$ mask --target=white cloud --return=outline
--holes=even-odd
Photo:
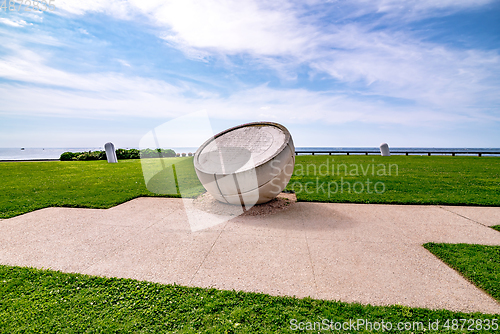
[[[495,0],[370,0],[333,0],[329,1],[319,0],[277,0],[272,2],[260,0],[120,0],[91,0],[83,2],[76,2],[69,0],[58,0],[58,8],[73,14],[81,15],[87,12],[101,12],[120,18],[131,19],[140,17],[141,21],[145,18],[159,29],[158,35],[183,51],[192,58],[202,59],[211,54],[231,55],[244,53],[256,56],[288,56],[301,60],[310,58],[324,47],[335,45],[335,39],[344,37],[335,32],[340,28],[342,32],[347,32],[342,22],[347,18],[357,18],[370,13],[380,13],[386,15],[391,21],[422,18],[429,16],[440,15],[461,9],[479,7]],[[359,41],[351,39],[351,44]]]
[[[305,89],[294,89],[282,90],[270,88],[266,85],[243,90],[226,97],[222,97],[187,83],[175,86],[159,80],[137,77],[127,77],[121,74],[109,73],[73,74],[51,68],[45,59],[33,52],[21,49],[17,55],[0,62],[0,77],[17,82],[13,83],[5,82],[0,85],[1,114],[45,115],[71,117],[86,117],[99,119],[119,116],[154,117],[175,117],[205,108],[212,117],[245,121],[253,118],[257,115],[264,119],[286,119],[293,123],[308,123],[317,121],[334,124],[353,122],[407,124],[442,124],[495,121],[500,121],[499,115],[489,115],[478,108],[459,106],[451,112],[421,105],[400,106],[385,102],[383,98],[368,97],[350,92],[312,92]]]
[[[374,31],[367,23],[338,23],[334,20],[318,20],[308,11],[316,6],[325,6],[324,2],[311,0],[306,3],[283,1],[268,2],[252,0],[161,1],[157,0],[106,1],[94,0],[79,2],[61,0],[56,5],[71,14],[80,15],[90,11],[105,13],[130,20],[140,14],[149,19],[149,23],[155,25],[159,36],[185,52],[189,57],[203,60],[211,56],[250,55],[251,63],[276,69],[284,80],[296,80],[296,66],[305,64],[312,68],[311,75],[326,73],[348,87],[360,88],[359,92],[339,91],[326,93],[312,92],[302,89],[277,90],[264,86],[244,90],[225,98],[188,84],[178,87],[161,81],[109,73],[77,75],[50,68],[41,56],[31,51],[23,50],[16,56],[4,59],[0,64],[0,76],[7,79],[62,88],[44,87],[30,88],[37,103],[21,102],[16,98],[27,92],[25,86],[2,84],[1,89],[12,97],[3,96],[4,112],[37,113],[97,117],[116,114],[149,117],[171,117],[205,108],[220,118],[246,119],[254,116],[288,119],[294,122],[324,121],[333,123],[360,122],[411,124],[430,124],[434,122],[471,122],[498,121],[499,113],[482,107],[500,104],[495,76],[500,71],[500,58],[497,51],[456,50],[420,40],[406,33],[387,30]],[[413,18],[433,15],[433,9],[447,10],[484,5],[489,0],[433,1],[358,0],[354,1],[329,2],[331,6],[341,5],[349,17],[378,12],[387,14],[392,20],[402,13],[412,13]],[[387,98],[402,99],[404,103],[389,103]],[[116,59],[125,66],[131,66],[124,60]],[[185,98],[186,92],[198,98]]]
[[[264,55],[280,55],[294,53],[308,47],[309,41],[315,32],[313,28],[301,24],[295,17],[293,12],[286,9],[280,10],[270,9],[258,2],[229,0],[219,1],[203,1],[185,0],[168,2],[154,11],[153,16],[158,22],[171,27],[171,40],[177,43],[196,48],[219,51],[226,54],[245,53]]]
[[[19,85],[0,84],[2,110],[0,114],[6,114],[41,116],[56,116],[78,118],[104,119],[120,117],[163,118],[172,118],[200,110],[207,110],[211,117],[242,122],[251,120],[255,121],[256,114],[262,120],[281,120],[293,124],[304,124],[318,122],[325,124],[345,124],[351,122],[361,122],[371,124],[390,124],[432,126],[442,127],[473,122],[483,122],[500,121],[500,117],[488,115],[479,110],[463,113],[463,109],[452,113],[438,110],[429,110],[423,107],[415,106],[397,107],[379,100],[361,101],[354,96],[343,94],[324,94],[298,89],[282,91],[263,86],[242,91],[226,99],[217,97],[188,99],[175,92],[161,92],[155,90],[156,82],[147,82],[138,90],[130,81],[125,89],[118,91],[109,89],[104,91],[77,91],[58,89],[51,87],[35,87]],[[268,105],[269,109],[261,109],[262,104]],[[109,80],[109,76],[105,76],[103,80]],[[24,96],[31,96],[28,101]],[[96,81],[102,80],[97,76]]]
[[[411,35],[386,29],[373,31],[372,22],[338,23],[347,16],[355,17],[369,13],[384,13],[397,19],[402,19],[402,13],[415,16],[436,15],[438,9],[454,10],[482,6],[493,0],[415,0],[407,1],[399,0],[307,1],[215,0],[132,0],[128,1],[112,0],[103,1],[93,0],[84,3],[76,3],[63,0],[59,4],[63,9],[79,14],[89,11],[99,11],[130,18],[139,12],[157,26],[159,36],[184,52],[191,59],[207,60],[210,56],[248,54],[257,62],[255,66],[267,66],[276,70],[283,80],[293,80],[297,78],[295,71],[298,65],[305,64],[317,71],[322,71],[345,83],[362,81],[369,85],[374,83],[385,84],[378,92],[398,90],[408,90],[417,85],[421,96],[428,94],[424,91],[442,91],[449,84],[458,89],[461,83],[471,81],[479,89],[473,77],[486,75],[485,66],[498,66],[498,56],[477,51],[471,51],[479,61],[475,61],[467,55],[467,51],[450,50],[438,45],[422,42]],[[322,8],[331,15],[326,18],[310,13]],[[402,97],[400,92],[388,96]]]
[[[105,92],[109,91],[118,92],[130,92],[135,86],[137,91],[149,91],[150,93],[173,92],[179,92],[179,89],[162,81],[131,77],[130,78],[118,73],[90,74],[82,75],[74,74],[55,69],[47,65],[45,59],[39,54],[27,49],[19,48],[14,56],[6,57],[0,61],[0,76],[6,79],[20,81],[34,84],[56,86],[67,89],[72,89],[90,92]]]
[[[126,61],[122,59],[116,59],[118,62],[124,66],[129,67],[131,67],[131,65]]]
[[[59,0],[55,2],[56,10],[52,13],[59,14],[65,14],[60,12],[61,10],[76,15],[82,15],[88,12],[100,12],[120,18],[125,19],[130,17],[130,10],[131,8],[128,1],[124,0],[89,0],[83,1],[63,0]]]
[[[428,124],[438,121],[452,123],[500,121],[498,111],[487,110],[484,105],[499,105],[498,88],[488,80],[492,68],[500,69],[500,56],[495,52],[451,52],[443,48],[410,44],[379,34],[359,33],[352,29],[347,33],[339,33],[343,38],[335,39],[340,47],[345,47],[350,39],[358,40],[350,49],[344,50],[329,58],[319,54],[319,59],[312,62],[313,67],[347,82],[370,80],[370,90],[338,90],[330,92],[314,92],[303,89],[272,89],[266,85],[242,90],[227,97],[221,97],[217,94],[190,83],[182,82],[176,86],[160,80],[138,77],[131,77],[115,72],[103,73],[75,74],[53,68],[43,55],[16,45],[7,45],[15,54],[0,60],[0,77],[17,83],[4,82],[0,87],[2,113],[36,114],[99,118],[111,115],[151,117],[174,117],[205,108],[215,117],[245,120],[258,115],[274,119],[288,119],[292,122],[305,123],[318,121],[330,123],[344,123],[356,121],[369,123]],[[126,66],[130,66],[125,60],[115,59]],[[394,103],[387,98],[402,99]],[[29,101],[23,98],[28,95],[32,97]]]
[[[379,14],[383,15],[382,20],[405,21],[412,21],[430,17],[439,17],[451,14],[461,10],[476,8],[495,2],[495,0],[351,0],[347,1],[343,0],[308,0],[309,5],[314,6],[322,5],[324,8],[332,10],[333,15],[338,14],[337,19],[347,19],[358,18],[368,14]]]
[[[497,51],[463,50],[449,49],[435,44],[420,42],[402,34],[389,34],[382,32],[358,31],[350,27],[336,40],[333,51],[325,50],[324,55],[311,60],[310,66],[321,73],[325,72],[340,81],[366,87],[366,93],[389,97],[402,98],[432,107],[455,107],[461,105],[473,105],[486,98],[495,104],[500,103],[500,97],[485,95],[488,91],[498,89],[496,77],[500,70],[500,56]],[[357,42],[347,43],[351,40]]]
[[[280,1],[270,4],[264,1],[242,0],[209,0],[205,1],[189,0],[177,0],[169,1],[151,0],[147,1],[139,0],[124,1],[116,0],[92,0],[81,3],[68,0],[60,0],[57,7],[72,14],[81,15],[87,12],[103,12],[117,17],[130,19],[140,14],[149,18],[150,22],[158,27],[160,36],[187,53],[199,58],[207,52],[212,52],[228,54],[247,53],[259,55],[278,55],[295,53],[309,46],[311,36],[317,33],[315,29],[307,24],[301,23],[293,9],[292,5],[285,1]]]
[[[406,12],[415,12],[421,15],[437,15],[436,10],[449,10],[449,11],[471,7],[478,7],[493,2],[493,0],[380,0],[376,1],[360,0],[365,6],[370,4],[376,7],[378,12],[393,12],[397,13]]]
[[[300,1],[286,0],[273,1],[253,0],[173,0],[168,1],[156,0],[90,0],[83,3],[66,0],[60,0],[58,4],[60,8],[75,14],[83,14],[90,11],[102,12],[122,18],[146,17],[157,29],[158,36],[182,51],[190,58],[204,60],[212,55],[219,56],[249,54],[261,63],[278,70],[284,79],[293,80],[297,77],[291,73],[298,64],[313,64],[316,69],[323,68],[317,65],[337,60],[343,63],[347,70],[356,73],[369,83],[373,80],[368,73],[364,74],[360,67],[368,67],[373,63],[361,64],[343,60],[352,56],[353,51],[374,52],[379,55],[403,62],[408,53],[423,53],[429,48],[437,49],[429,43],[424,45],[410,36],[386,29],[378,33],[371,32],[374,23],[358,20],[354,23],[342,23],[345,18],[356,18],[369,13],[385,13],[391,21],[404,20],[403,15],[421,18],[430,15],[440,15],[438,9],[453,11],[460,9],[478,7],[494,1],[492,0],[374,0],[331,1],[317,0]],[[341,80],[346,73],[334,77]]]
[[[27,23],[26,21],[22,20],[11,20],[7,18],[0,18],[0,23],[15,27],[24,27],[28,25],[34,25],[31,23]]]

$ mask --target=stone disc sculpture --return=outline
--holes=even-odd
[[[232,204],[239,204],[246,207],[267,202],[273,199],[285,188],[293,173],[295,158],[295,150],[292,138],[288,130],[280,124],[268,122],[257,122],[240,125],[226,130],[209,139],[199,147],[194,156],[194,167],[200,181],[208,192],[219,201]]]

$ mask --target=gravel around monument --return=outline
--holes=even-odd
[[[258,204],[245,211],[241,216],[260,216],[271,215],[290,208],[297,202],[296,195],[292,193],[280,193],[277,197],[269,202],[261,204]],[[237,205],[227,204],[220,202],[207,192],[202,194],[195,199],[193,203],[195,208],[207,212],[214,214],[227,214],[237,216],[241,213],[241,207]]]

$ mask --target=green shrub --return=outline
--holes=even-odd
[[[97,160],[102,160],[106,159],[106,155],[104,151],[96,151],[92,152],[88,151],[90,152],[86,152],[79,154],[80,155],[76,156],[76,160],[82,161]]]
[[[88,153],[82,153],[80,154],[78,156],[74,157],[73,156],[73,160],[83,161],[84,160],[89,160],[87,159],[88,157]]]
[[[140,151],[136,149],[132,149],[128,150],[129,155],[129,159],[139,159],[140,157]]]
[[[117,159],[139,159],[140,157],[140,151],[136,149],[128,149],[130,150],[124,149],[117,149],[116,151]]]
[[[116,152],[117,159],[128,159],[128,154],[127,150],[123,149],[118,149],[114,152]]]
[[[149,158],[168,157],[175,157],[176,154],[174,150],[170,149],[157,149],[153,150],[148,148],[149,149],[144,149],[140,151],[140,158]]]
[[[168,157],[175,157],[176,155],[175,151],[168,149],[159,149],[153,150],[148,148],[148,149],[139,150],[137,149],[117,149],[116,151],[117,159],[134,159],[147,158]],[[106,160],[107,158],[105,151],[96,151],[92,152],[64,152],[60,157],[60,161],[67,161],[76,160],[80,161],[99,160]]]
[[[176,152],[174,150],[170,149],[161,149],[162,157],[174,157],[176,156]]]
[[[158,153],[154,150],[147,148],[149,149],[144,149],[140,151],[140,157],[143,158],[153,158],[158,157]]]
[[[78,156],[81,153],[65,152],[61,154],[60,159],[62,161],[71,161],[73,158],[74,157]]]
[[[157,154],[159,154],[161,158],[162,157],[175,157],[176,154],[175,151],[174,151],[170,149],[156,149]]]

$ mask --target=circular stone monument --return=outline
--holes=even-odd
[[[194,167],[200,181],[208,192],[220,202],[250,206],[267,202],[276,197],[285,187],[289,181],[293,172],[295,160],[295,149],[291,135],[285,127],[277,123],[265,122],[257,122],[240,125],[226,130],[214,136],[201,145],[194,155]]]

